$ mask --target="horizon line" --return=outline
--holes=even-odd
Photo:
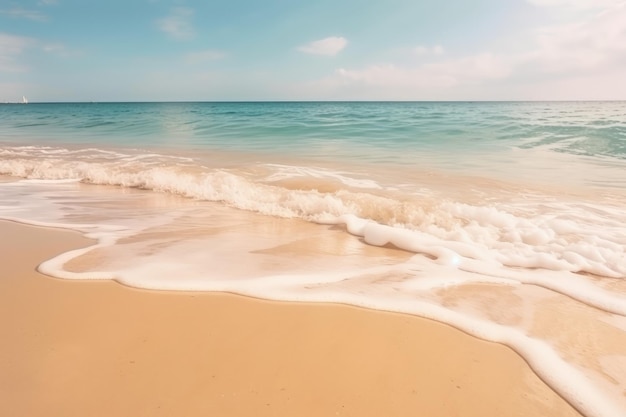
[[[626,99],[524,99],[481,100],[375,100],[170,100],[106,100],[100,101],[96,100],[74,101],[28,101],[28,103],[23,103],[19,101],[8,101],[0,102],[0,104],[19,104],[23,105],[32,104],[113,104],[127,103],[129,104],[152,103],[255,103],[525,103],[538,103],[542,102],[546,103],[555,102],[621,102],[626,101]]]

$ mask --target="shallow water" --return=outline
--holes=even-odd
[[[0,185],[0,218],[76,229],[99,240],[97,246],[67,254],[40,266],[45,273],[70,279],[113,279],[134,287],[171,290],[230,291],[269,299],[349,303],[375,309],[403,312],[442,321],[478,337],[508,345],[525,358],[538,375],[587,416],[619,416],[626,411],[626,103],[135,103],[0,105],[0,174],[12,177]]]

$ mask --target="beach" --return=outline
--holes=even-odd
[[[333,415],[360,416],[527,416],[531,415],[576,416],[577,412],[538,378],[521,357],[505,346],[479,340],[447,325],[416,317],[334,304],[274,302],[222,293],[149,291],[133,289],[110,281],[70,281],[55,279],[36,272],[37,264],[59,253],[93,243],[77,233],[4,221],[0,222],[1,247],[0,314],[3,342],[0,346],[0,380],[1,414],[9,416],[207,416],[322,416]]]
[[[623,102],[308,102],[164,103],[39,103],[0,107],[0,219],[4,261],[3,328],[10,329],[5,359],[11,367],[3,383],[14,415],[37,415],[37,409],[15,410],[16,405],[50,410],[71,404],[78,414],[129,415],[190,415],[197,413],[225,415],[335,415],[566,415],[574,410],[586,417],[622,417],[626,408],[626,191]]]
[[[626,0],[581,0],[338,2],[204,2],[193,0],[81,3],[56,0],[11,1],[0,9],[0,417],[223,416],[626,417],[626,82]]]

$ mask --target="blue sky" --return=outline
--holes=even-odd
[[[329,0],[185,0],[0,0],[0,101],[18,101],[24,94],[32,101],[295,100],[511,100],[626,99],[626,0],[387,0],[383,1]]]

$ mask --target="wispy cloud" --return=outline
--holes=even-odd
[[[204,51],[199,51],[186,54],[184,58],[186,63],[191,64],[198,64],[210,61],[213,61],[221,59],[225,56],[224,52],[216,50],[202,50]]]
[[[534,66],[546,72],[562,74],[588,72],[601,72],[612,67],[626,67],[626,27],[624,23],[626,19],[626,0],[618,4],[610,6],[586,19],[540,29],[535,32],[535,48],[521,56],[524,60],[531,62]]]
[[[622,97],[626,90],[623,83],[614,84],[615,74],[626,74],[626,5],[626,1],[597,0],[607,6],[597,10],[591,1],[532,0],[543,5],[553,4],[556,12],[565,8],[590,4],[589,13],[575,13],[569,21],[528,31],[524,46],[514,50],[484,51],[471,54],[454,55],[437,46],[418,46],[411,52],[422,56],[422,60],[411,65],[391,62],[355,67],[339,68],[334,74],[310,84],[310,90],[314,93],[321,91],[332,97],[355,97],[359,94],[367,94],[366,98],[379,98],[384,99],[407,98],[457,99],[471,97],[493,98],[484,95],[489,94],[508,99],[515,98],[550,99],[611,98]],[[585,91],[580,83],[583,79]]]
[[[27,19],[37,21],[43,21],[47,20],[47,16],[39,11],[35,10],[31,10],[16,7],[9,9],[4,9],[0,10],[0,14],[13,18],[22,19]]]
[[[526,0],[530,3],[536,6],[541,7],[563,8],[582,9],[596,9],[610,7],[620,4],[624,0]]]
[[[484,53],[455,59],[450,59],[440,62],[424,64],[416,67],[403,67],[390,64],[374,65],[361,69],[354,70],[341,68],[336,71],[335,76],[340,84],[355,83],[364,86],[399,88],[406,87],[410,89],[435,88],[444,88],[456,86],[463,83],[497,79],[503,78],[511,74],[511,68],[508,62],[502,58],[489,53]]]
[[[41,49],[48,54],[53,55],[64,58],[78,56],[82,55],[82,52],[78,50],[74,50],[69,48],[64,44],[60,43],[46,43],[41,45]]]
[[[430,46],[426,46],[420,45],[414,48],[414,53],[420,56],[429,55],[443,55],[445,52],[444,48],[440,45]]]
[[[38,4],[41,5],[45,6],[56,5],[58,4],[58,0],[40,0]]]
[[[29,38],[4,33],[0,33],[0,72],[22,72],[28,70],[25,66],[19,62],[18,58],[23,53],[25,49],[33,45],[35,41]]]
[[[29,70],[29,66],[26,63],[26,53],[30,54],[44,53],[48,55],[63,58],[78,56],[82,53],[77,50],[73,50],[69,48],[64,44],[57,42],[50,42],[39,39],[15,35],[7,33],[0,33],[0,72],[25,72]]]
[[[195,12],[189,8],[180,7],[172,9],[170,16],[157,20],[157,25],[160,30],[175,39],[182,40],[187,40],[194,37],[194,29],[191,21]]]
[[[300,46],[297,49],[302,52],[316,55],[335,56],[347,46],[348,42],[344,37],[328,37],[323,39],[310,42],[310,43]]]

